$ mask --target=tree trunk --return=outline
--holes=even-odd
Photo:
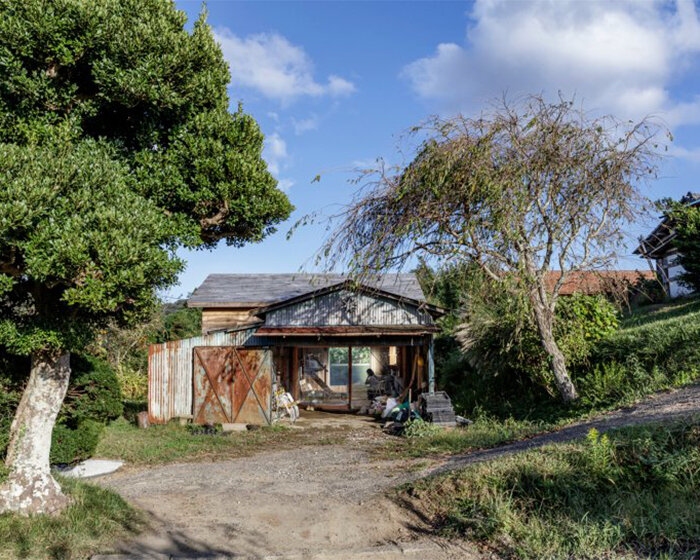
[[[32,355],[30,376],[11,426],[10,439],[5,465],[9,470],[8,480],[0,487],[0,512],[13,512],[25,515],[41,513],[54,514],[62,510],[69,501],[51,474],[49,460],[52,431],[68,387],[70,375],[69,354],[58,355],[47,352],[37,352]]]
[[[550,363],[554,376],[556,385],[562,399],[566,402],[570,402],[577,399],[578,395],[574,385],[571,380],[567,370],[565,357],[558,346],[555,339],[553,331],[553,324],[554,320],[553,313],[547,305],[541,302],[537,294],[533,294],[530,299],[532,304],[536,322],[543,347],[550,358]]]

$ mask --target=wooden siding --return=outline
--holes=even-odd
[[[429,313],[415,305],[377,296],[345,290],[340,290],[315,297],[268,312],[265,318],[265,327],[292,326],[304,327],[325,326],[408,326],[434,325],[433,321]]]
[[[205,308],[202,313],[202,335],[216,331],[234,328],[249,322],[254,318],[251,314],[252,309],[245,309],[241,310],[237,309],[215,308]]]

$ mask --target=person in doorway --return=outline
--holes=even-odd
[[[375,374],[373,370],[370,368],[366,370],[367,375],[365,383],[368,387],[367,396],[370,401],[374,400],[376,397],[380,395],[380,387],[381,381]]]

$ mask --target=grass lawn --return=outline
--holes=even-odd
[[[185,427],[173,422],[163,425],[152,426],[147,429],[139,429],[122,418],[107,426],[94,454],[95,457],[119,459],[133,465],[142,465],[227,459],[249,455],[259,451],[270,450],[284,446],[307,444],[317,444],[321,445],[341,442],[344,438],[344,429],[338,428],[299,430],[281,425],[266,427],[251,431],[208,434],[193,434]]]
[[[23,517],[10,514],[0,515],[0,559],[13,559],[24,558],[33,560],[48,559],[74,559],[89,558],[92,554],[109,550],[114,543],[121,539],[139,532],[145,527],[145,519],[141,514],[115,493],[95,486],[68,479],[60,479],[64,491],[71,496],[73,503],[61,515],[54,517],[43,516]]]
[[[403,489],[399,497],[432,520],[437,531],[446,536],[460,536],[480,543],[506,556],[527,559],[584,559],[641,557],[690,559],[700,548],[700,418],[682,423],[615,430],[602,437],[593,430],[585,440],[569,444],[561,444],[472,466],[450,474],[417,482]]]

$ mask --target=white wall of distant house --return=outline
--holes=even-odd
[[[672,255],[665,258],[663,267],[665,272],[665,275],[668,280],[667,283],[669,295],[672,298],[680,297],[691,294],[692,290],[679,282],[679,278],[686,270],[679,264],[677,255]]]

